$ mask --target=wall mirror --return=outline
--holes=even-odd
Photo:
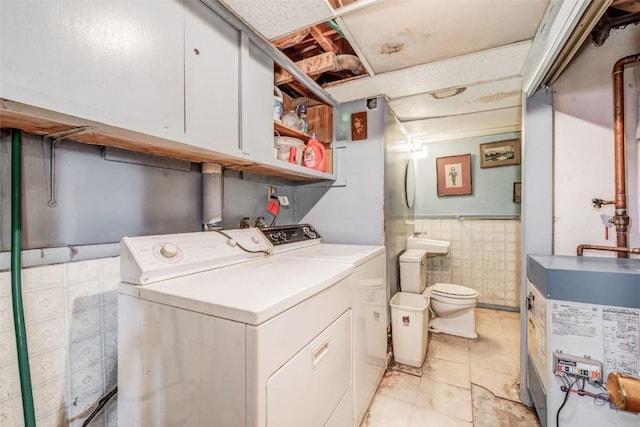
[[[406,204],[408,208],[413,208],[415,198],[416,182],[415,169],[415,165],[413,159],[409,159],[406,164],[405,173],[404,187]]]

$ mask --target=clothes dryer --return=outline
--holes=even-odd
[[[276,235],[280,237],[274,241],[274,252],[277,256],[290,258],[300,261],[313,260],[353,266],[353,363],[354,379],[353,383],[354,401],[354,425],[359,426],[371,402],[387,366],[387,332],[388,322],[386,266],[385,246],[376,246],[323,243],[320,235],[314,227],[308,224],[284,226],[262,230],[266,236]]]

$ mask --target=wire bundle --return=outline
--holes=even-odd
[[[594,393],[584,390],[587,381],[583,378],[576,378],[573,382],[569,383],[569,378],[565,375],[560,376],[564,384],[560,387],[561,391],[565,393],[564,399],[556,414],[556,426],[560,427],[559,419],[560,413],[567,402],[571,392],[580,396],[586,396],[594,398],[594,403],[598,406],[602,406],[609,402],[609,398],[607,390],[601,383],[596,383],[600,388],[604,390],[604,393]],[[574,389],[577,384],[579,388]]]

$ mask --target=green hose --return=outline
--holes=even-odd
[[[22,237],[21,220],[21,183],[22,175],[21,168],[22,157],[21,153],[22,135],[20,130],[12,129],[11,168],[12,185],[11,194],[11,226],[12,230],[11,237],[11,288],[14,323],[18,356],[18,362],[25,427],[36,427],[28,354],[26,328],[24,319],[21,284],[21,241]]]
[[[344,38],[346,38],[340,27],[335,21],[335,20],[332,19],[326,22],[332,28],[341,36]]]

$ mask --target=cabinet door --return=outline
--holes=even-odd
[[[185,12],[185,101],[186,138],[189,144],[229,154],[240,154],[239,140],[240,124],[239,116],[240,46],[240,33],[225,22],[199,1],[187,1]]]
[[[243,45],[243,87],[241,100],[242,104],[242,146],[245,153],[250,154],[251,158],[257,161],[268,161],[274,159],[273,116],[274,90],[274,64],[273,60],[252,43],[247,40]]]
[[[184,81],[183,4],[181,0],[152,0],[130,1],[103,0],[95,1],[0,1],[0,97],[148,134],[175,139],[184,134]]]

